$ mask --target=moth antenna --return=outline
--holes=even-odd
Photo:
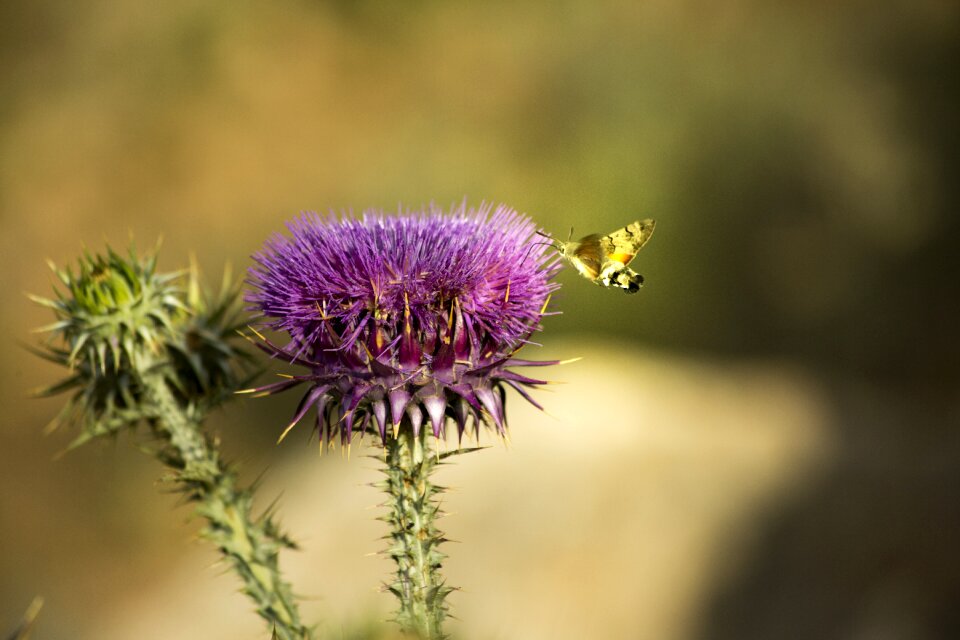
[[[568,236],[568,241],[566,242],[571,242],[574,229],[574,228],[575,227],[571,226]]]

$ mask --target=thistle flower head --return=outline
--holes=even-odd
[[[437,437],[443,435],[447,417],[454,419],[461,437],[471,417],[475,429],[484,422],[504,433],[504,387],[513,387],[532,402],[524,388],[545,383],[507,370],[511,366],[549,364],[516,359],[515,354],[539,326],[550,295],[557,286],[549,281],[559,267],[553,254],[535,239],[533,222],[506,206],[469,209],[464,205],[448,213],[435,209],[391,215],[369,210],[358,218],[305,214],[287,225],[291,236],[275,235],[254,258],[256,264],[250,271],[248,302],[265,316],[267,327],[289,333],[289,343],[281,348],[264,339],[264,350],[310,369],[307,373],[252,391],[269,394],[303,384],[310,385],[288,430],[316,406],[318,428],[328,441],[338,431],[343,442],[349,442],[354,432],[375,428],[384,441],[390,424],[395,431],[406,417],[416,434],[426,419]]]

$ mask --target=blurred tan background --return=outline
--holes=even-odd
[[[490,200],[518,207],[557,235],[611,230],[640,216],[658,219],[657,233],[635,264],[648,283],[637,297],[602,290],[568,272],[535,356],[585,359],[548,373],[566,384],[539,396],[554,418],[512,403],[513,445],[466,456],[440,477],[459,488],[448,498],[449,580],[464,590],[453,597],[456,637],[472,639],[919,639],[960,637],[960,339],[956,99],[960,11],[955,3],[569,2],[135,2],[15,1],[0,4],[0,281],[5,341],[0,369],[0,632],[11,626],[36,593],[46,597],[36,639],[261,639],[267,636],[211,550],[193,540],[198,524],[157,482],[161,468],[136,450],[137,437],[90,446],[54,461],[71,434],[41,435],[59,400],[27,400],[28,391],[61,375],[17,346],[50,317],[20,294],[51,290],[44,258],[72,262],[82,246],[164,243],[160,266],[177,270],[193,251],[212,281],[227,261],[243,270],[266,237],[299,211]],[[380,549],[373,460],[318,459],[303,437],[272,445],[297,399],[293,396],[233,404],[212,425],[250,480],[266,471],[263,506],[280,493],[283,521],[306,550],[283,558],[298,591],[311,597],[304,612],[339,639],[386,615],[393,603],[376,589],[390,565],[365,553]]]

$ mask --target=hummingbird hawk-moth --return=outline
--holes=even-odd
[[[627,267],[639,251],[649,240],[656,224],[653,219],[644,219],[632,223],[607,235],[592,234],[575,241],[563,242],[551,239],[553,245],[561,255],[575,267],[579,273],[589,280],[601,286],[622,288],[627,293],[636,293],[644,283],[644,277]]]

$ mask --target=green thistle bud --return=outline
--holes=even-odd
[[[166,339],[175,333],[174,324],[187,315],[182,291],[174,284],[180,273],[157,274],[156,259],[152,254],[141,260],[132,248],[127,259],[109,248],[106,255],[85,255],[79,261],[78,270],[52,268],[67,290],[56,292],[57,300],[34,299],[53,309],[59,321],[45,328],[58,335],[69,349],[66,363],[72,370],[83,365],[89,366],[94,374],[128,367],[140,368],[143,364],[143,356],[159,354]]]
[[[238,389],[248,385],[257,374],[242,375],[252,370],[252,359],[249,354],[233,345],[239,337],[239,331],[246,326],[240,294],[241,282],[233,280],[230,269],[225,270],[219,292],[215,294],[201,287],[195,262],[190,269],[185,296],[186,306],[191,312],[176,325],[178,330],[167,337],[166,347],[171,369],[174,374],[168,381],[185,404],[200,405],[204,412],[227,399]]]
[[[239,292],[227,273],[218,295],[201,290],[196,268],[190,269],[185,288],[182,284],[184,272],[157,273],[155,253],[140,257],[132,247],[126,257],[108,248],[105,255],[84,254],[75,269],[50,266],[64,288],[56,290],[54,300],[30,295],[34,301],[54,310],[56,322],[40,329],[52,333],[45,349],[34,352],[69,369],[70,375],[64,380],[37,393],[43,396],[73,391],[71,399],[51,426],[63,423],[80,425],[82,431],[70,448],[98,436],[109,435],[155,417],[150,403],[143,400],[143,380],[149,376],[161,376],[173,390],[179,405],[188,411],[208,411],[248,380],[240,375],[238,368],[249,356],[230,345],[239,327]]]
[[[154,362],[174,332],[174,324],[187,316],[181,292],[174,284],[179,274],[157,274],[155,255],[140,259],[131,247],[128,259],[108,248],[106,255],[84,255],[78,262],[76,271],[70,268],[61,269],[50,263],[51,268],[64,287],[55,291],[55,299],[29,296],[36,302],[53,310],[57,321],[39,330],[51,333],[48,345],[36,354],[69,368],[70,376],[58,383],[40,391],[37,395],[44,396],[73,391],[73,396],[50,426],[55,427],[62,423],[78,424],[82,431],[70,448],[96,437],[114,434],[145,419],[140,377]]]
[[[290,587],[279,574],[278,552],[294,545],[281,531],[270,513],[254,516],[252,488],[243,488],[234,470],[221,459],[216,443],[201,427],[208,412],[246,382],[239,374],[248,370],[246,354],[229,344],[239,337],[240,296],[227,273],[218,296],[201,291],[196,268],[191,268],[184,288],[180,273],[158,274],[154,255],[140,259],[132,249],[126,258],[108,249],[107,255],[84,255],[76,270],[52,268],[65,289],[56,293],[56,299],[32,298],[53,310],[58,320],[44,329],[52,333],[49,346],[35,353],[69,368],[69,378],[41,392],[44,396],[73,390],[66,407],[54,424],[69,422],[81,426],[81,433],[72,446],[102,435],[113,435],[122,429],[145,422],[158,445],[151,453],[172,471],[171,479],[208,523],[202,535],[214,543],[244,583],[243,590],[254,602],[258,612],[283,640],[310,639],[313,630],[303,625]]]

